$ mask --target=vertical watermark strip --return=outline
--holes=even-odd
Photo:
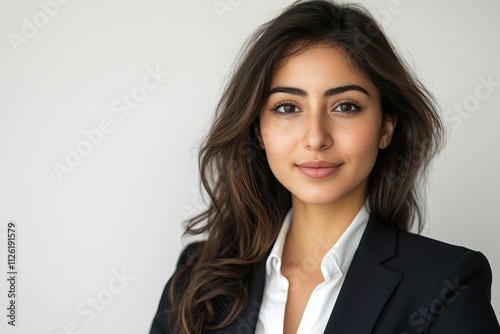
[[[17,306],[18,282],[18,258],[17,254],[18,230],[18,225],[15,221],[11,220],[7,222],[7,270],[6,274],[7,278],[7,296],[8,300],[7,313],[7,323],[12,326],[16,326],[18,305]]]

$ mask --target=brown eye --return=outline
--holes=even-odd
[[[295,106],[289,105],[286,105],[282,106],[282,108],[283,112],[288,113],[296,112],[295,111]]]
[[[340,110],[344,112],[351,112],[354,108],[354,106],[350,104],[341,104],[340,106]]]
[[[296,113],[301,111],[298,107],[293,104],[289,103],[280,103],[271,109],[272,112],[276,114],[280,114],[283,115]]]
[[[361,111],[362,107],[353,102],[343,102],[338,104],[334,111],[347,114],[354,114],[360,111]]]

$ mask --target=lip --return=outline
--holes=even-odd
[[[334,174],[343,164],[334,163],[326,161],[309,161],[301,164],[297,164],[298,169],[305,175],[312,178],[319,179],[325,178],[330,176]]]

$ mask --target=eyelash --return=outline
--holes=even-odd
[[[354,115],[360,112],[363,108],[363,107],[356,102],[352,100],[344,100],[337,103],[337,104],[333,110],[335,111],[337,110],[334,110],[343,105],[346,105],[354,107],[354,110],[348,111],[337,111],[343,114],[350,115]],[[282,112],[277,110],[281,108],[282,107],[294,107],[300,110],[293,102],[285,101],[283,101],[270,108],[270,111],[277,116],[286,116],[292,114],[297,112]]]
[[[294,107],[298,109],[298,108],[294,103],[286,101],[283,101],[270,108],[270,111],[277,116],[285,116],[291,114],[293,114],[289,112],[281,112],[277,110],[281,108],[282,107]]]

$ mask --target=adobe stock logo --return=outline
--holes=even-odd
[[[7,33],[7,37],[15,53],[19,53],[19,46],[28,44],[34,37],[38,35],[39,31],[49,23],[51,19],[58,15],[60,11],[60,5],[68,4],[71,0],[42,0],[38,2],[40,9],[34,13],[30,19],[23,17],[22,20],[21,34],[19,34],[12,32]]]

